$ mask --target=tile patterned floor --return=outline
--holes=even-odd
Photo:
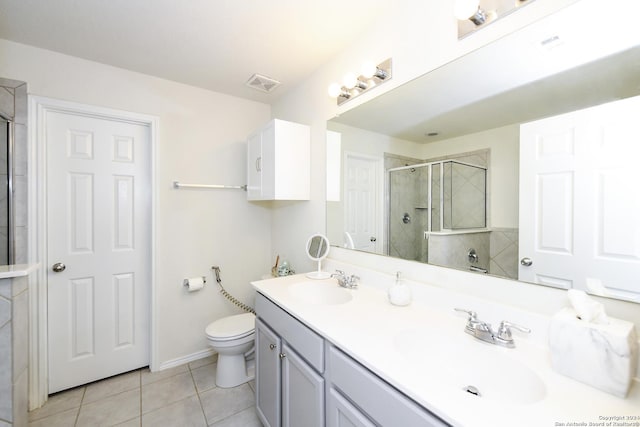
[[[168,426],[262,427],[255,413],[254,382],[228,389],[217,388],[215,384],[215,360],[210,357],[153,374],[145,368],[65,391],[52,395],[44,406],[29,413],[29,426],[36,427],[127,426]]]

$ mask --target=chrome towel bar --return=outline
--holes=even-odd
[[[183,188],[192,188],[215,189],[240,189],[246,191],[247,189],[247,185],[237,186],[220,185],[212,184],[189,184],[181,183],[175,180],[173,183],[174,188],[178,189]]]

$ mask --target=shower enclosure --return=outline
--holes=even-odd
[[[13,234],[14,230],[13,223],[14,212],[13,195],[13,140],[13,122],[7,117],[0,113],[0,265],[14,264],[14,248],[12,242],[15,241]]]
[[[487,184],[487,171],[486,167],[476,165],[455,160],[444,160],[435,162],[424,163],[389,169],[387,178],[388,224],[388,255],[416,261],[429,262],[429,239],[431,235],[453,235],[487,228],[486,188]]]

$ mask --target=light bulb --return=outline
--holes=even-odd
[[[454,8],[454,13],[455,17],[459,20],[465,20],[470,18],[475,15],[478,10],[479,6],[479,0],[456,0]]]
[[[361,69],[361,75],[366,79],[370,79],[376,74],[377,68],[376,64],[371,61],[366,61],[368,62],[363,63]]]
[[[337,98],[341,93],[342,91],[341,86],[337,83],[333,83],[328,86],[328,92],[329,96],[333,98]]]
[[[343,85],[348,89],[352,89],[356,86],[357,82],[357,76],[353,73],[347,73],[343,78]]]

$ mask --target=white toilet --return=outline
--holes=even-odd
[[[224,388],[235,387],[253,379],[253,375],[247,374],[246,358],[253,354],[255,334],[255,315],[250,313],[229,316],[209,323],[205,331],[209,344],[218,354],[216,377],[216,386]]]

